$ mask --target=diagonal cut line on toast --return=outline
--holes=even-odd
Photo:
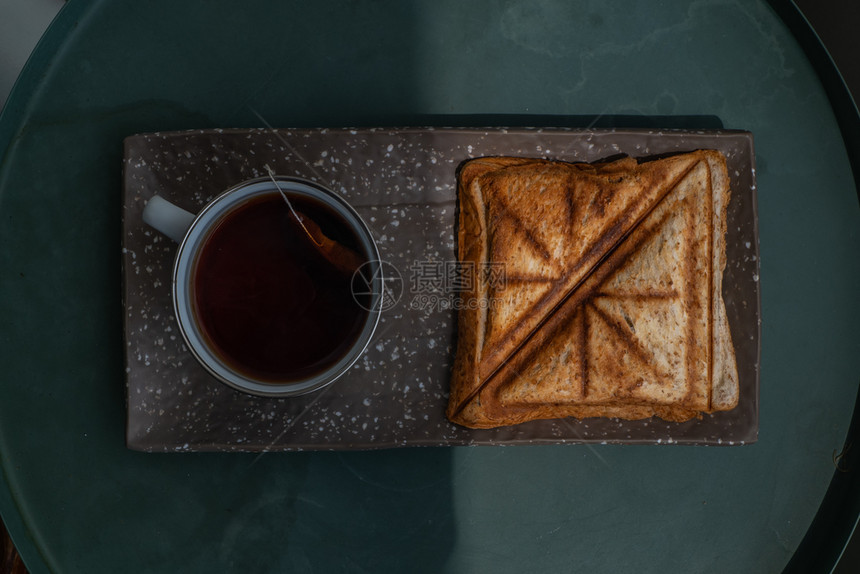
[[[631,180],[622,177],[610,182],[606,178],[595,188],[586,184],[587,196],[583,196],[583,215],[575,230],[582,238],[581,243],[566,241],[568,248],[581,248],[582,252],[564,255],[566,263],[562,269],[567,271],[554,286],[535,301],[514,325],[510,331],[496,331],[493,321],[499,318],[498,313],[487,314],[488,327],[484,334],[478,377],[484,380],[512,355],[517,344],[524,341],[544,317],[548,316],[569,291],[575,288],[579,279],[584,279],[606,254],[634,228],[637,222],[648,215],[647,210],[658,205],[663,194],[669,193],[696,166],[696,158],[688,156],[667,157],[666,163],[656,161],[657,171],[646,169]],[[544,175],[548,161],[544,160],[536,164],[537,173],[519,172],[532,167],[515,164],[506,166],[499,160],[488,165],[502,165],[503,169],[491,171],[472,187],[493,189],[494,177],[506,182],[510,169],[516,170],[512,177],[540,178]],[[493,223],[487,222],[488,228],[508,220],[509,201],[500,201],[500,193],[493,193],[492,204],[485,204],[488,215],[483,217],[489,221],[493,207],[497,211]],[[618,172],[613,169],[617,163],[638,165],[631,157],[608,164],[593,164],[586,169],[580,164],[570,165],[577,171],[591,175],[610,175]],[[491,253],[485,254],[490,260],[507,259],[506,242],[493,241]],[[635,184],[645,186],[646,193],[633,193],[629,183],[645,176],[649,180]],[[575,175],[573,181],[568,181],[562,193],[571,194],[581,179]],[[612,200],[619,196],[623,204],[621,210]],[[495,237],[500,232],[506,237],[504,228],[496,229]],[[534,247],[530,239],[526,244],[526,249]],[[525,204],[520,209],[529,209],[531,204]],[[478,170],[485,166],[482,160]],[[501,253],[496,252],[501,245]]]
[[[460,413],[481,393],[514,358],[526,348],[535,336],[559,311],[594,273],[663,201],[703,160],[699,158],[689,164],[683,171],[662,188],[652,204],[610,243],[599,241],[590,247],[585,256],[593,256],[598,255],[581,276],[572,285],[567,288],[563,295],[519,340],[508,354],[495,364],[483,379],[457,406],[454,411],[455,415]],[[623,222],[617,221],[606,231],[611,235],[618,232],[617,226]],[[712,248],[709,233],[709,253]],[[711,313],[711,306],[709,306],[709,316]],[[597,253],[601,248],[603,253]],[[635,205],[627,208],[632,209]]]
[[[609,328],[613,330],[618,338],[624,345],[629,350],[639,359],[652,374],[656,378],[666,378],[667,374],[659,371],[657,367],[649,362],[649,358],[647,352],[638,341],[626,335],[622,326],[604,311],[598,307],[590,303],[586,303],[586,307],[594,312]],[[586,386],[588,382],[587,376],[583,381],[583,385]]]
[[[645,243],[653,238],[668,220],[672,218],[674,210],[685,207],[687,201],[676,201],[656,222],[645,228],[641,226],[654,212],[653,208],[639,221],[626,237],[622,238],[617,246],[606,254],[583,280],[571,290],[552,315],[548,317],[533,333],[532,338],[546,329],[554,336],[565,329],[578,315],[582,315],[580,331],[579,330],[582,369],[583,397],[586,393],[588,377],[588,355],[585,351],[588,338],[589,318],[589,309],[608,326],[612,329],[616,336],[641,359],[647,368],[657,377],[664,377],[666,373],[657,373],[648,363],[642,348],[621,330],[615,328],[616,323],[591,302],[601,297],[617,298],[615,294],[610,295],[600,290],[606,280],[616,272],[637,248],[627,240],[637,232],[639,235],[637,244]],[[623,294],[623,298],[635,300],[668,300],[676,298],[679,294],[677,289]],[[521,358],[511,356],[510,360],[502,364],[496,372],[497,376],[504,369],[512,365],[515,360]],[[566,316],[560,311],[565,307],[571,308],[572,313]],[[523,359],[527,360],[540,349],[534,349]],[[665,197],[655,202],[655,207],[665,201]],[[588,284],[599,289],[595,292],[591,292]],[[487,380],[488,385],[492,382]]]
[[[712,259],[712,250],[707,223],[697,224],[712,217],[712,204],[704,198],[714,198],[709,163],[700,162],[691,167],[701,175],[691,174],[677,185],[579,288],[536,334],[527,352],[522,352],[503,366],[500,372],[480,396],[491,400],[484,403],[488,412],[496,412],[498,416],[513,416],[514,412],[527,412],[537,403],[520,401],[515,398],[516,380],[525,377],[524,382],[530,388],[536,381],[525,370],[539,369],[544,356],[542,349],[548,345],[561,345],[560,349],[569,348],[562,342],[576,336],[565,324],[570,315],[582,309],[584,314],[593,316],[591,323],[602,337],[610,336],[609,344],[615,347],[607,364],[606,351],[602,346],[579,349],[578,358],[590,365],[578,377],[584,383],[590,376],[592,353],[597,371],[604,373],[601,380],[612,377],[617,385],[599,387],[593,396],[590,384],[584,385],[580,399],[558,397],[557,405],[610,405],[623,398],[623,405],[658,405],[667,400],[686,411],[685,418],[705,409],[711,409],[713,345],[713,331],[704,328],[713,318],[714,308],[708,304],[698,283],[702,274],[694,272],[694,262]],[[665,363],[662,377],[653,371],[651,361],[631,353],[629,343],[650,340],[647,334],[638,335],[625,311],[641,309],[640,304],[666,309],[661,302],[676,299],[683,310],[684,360],[674,368]],[[640,264],[644,251],[654,249],[656,236],[674,220],[676,229],[680,224],[682,252],[675,255],[685,262],[674,274],[681,290],[676,297],[654,297],[662,289],[637,283],[628,286],[622,277]],[[614,329],[589,310],[596,306],[614,318],[621,329]],[[632,368],[644,369],[645,377],[626,378]],[[619,372],[608,373],[620,365],[619,360],[629,365]],[[643,296],[630,298],[629,286]],[[708,291],[712,289],[714,276],[708,273]],[[661,364],[670,357],[662,354],[662,358],[650,357]],[[705,336],[708,343],[697,345],[697,337]],[[545,367],[553,372],[555,359]],[[701,348],[701,353],[688,352],[695,347]],[[700,190],[695,189],[696,182],[703,186]]]
[[[535,237],[533,233],[517,214],[517,213],[502,201],[499,201],[501,210],[507,218],[511,219],[515,225],[525,237],[528,241],[532,248],[536,250],[547,263],[553,266],[555,271],[561,273],[564,271],[559,266],[559,262],[553,259],[548,249],[539,239]]]

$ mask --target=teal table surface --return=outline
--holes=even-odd
[[[34,52],[0,119],[0,511],[31,572],[620,572],[778,572],[787,564],[810,525],[834,472],[833,454],[842,449],[857,394],[860,365],[860,208],[838,122],[812,66],[790,32],[765,2],[432,1],[234,2],[73,2],[66,5]],[[277,127],[399,126],[456,121],[471,123],[487,117],[717,117],[725,127],[755,134],[761,255],[762,343],[759,441],[743,447],[569,445],[516,447],[408,448],[378,451],[247,454],[144,454],[126,450],[120,257],[121,139],[133,133],[197,128],[262,126],[260,117]]]

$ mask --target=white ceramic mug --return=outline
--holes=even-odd
[[[300,395],[320,389],[336,380],[354,364],[370,341],[379,319],[384,285],[378,249],[369,229],[354,209],[335,193],[316,183],[296,178],[276,176],[279,188],[292,197],[303,196],[323,204],[347,224],[358,240],[360,249],[367,262],[356,272],[362,275],[353,277],[353,285],[358,278],[369,293],[369,304],[361,306],[368,312],[357,338],[341,357],[322,371],[301,379],[275,382],[256,379],[231,366],[209,343],[195,314],[191,284],[198,255],[210,236],[210,232],[228,215],[253,198],[266,194],[279,193],[277,188],[270,178],[258,178],[241,183],[227,190],[211,201],[196,216],[157,196],[151,197],[142,213],[144,222],[179,243],[173,270],[172,291],[175,314],[181,332],[189,349],[196,358],[213,376],[235,389],[259,396],[284,397]]]

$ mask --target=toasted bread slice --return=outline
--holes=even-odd
[[[736,366],[721,293],[721,277],[725,262],[725,216],[729,193],[724,157],[718,152],[698,151],[639,164],[631,158],[595,165],[508,158],[470,160],[459,172],[459,258],[478,267],[503,266],[505,282],[491,281],[482,273],[464,298],[487,303],[463,305],[459,318],[459,338],[448,411],[450,420],[472,427],[494,427],[539,418],[607,416],[634,419],[657,416],[678,422],[704,413],[733,408],[738,399]]]

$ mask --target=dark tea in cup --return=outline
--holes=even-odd
[[[311,197],[291,195],[293,208],[332,241],[358,255],[355,268],[344,267],[331,260],[292,212],[282,197],[276,192],[256,196],[237,206],[223,217],[207,236],[195,262],[190,285],[197,318],[204,336],[224,361],[235,369],[261,381],[285,382],[312,376],[332,366],[355,342],[368,318],[369,296],[352,291],[352,276],[368,258],[361,250],[360,240],[344,219],[324,204]]]
[[[341,196],[312,181],[274,175],[243,182],[214,198],[195,215],[157,196],[150,198],[142,214],[145,222],[180,244],[174,264],[172,293],[177,324],[191,354],[216,378],[237,390],[261,396],[286,397],[309,393],[331,384],[352,366],[370,342],[382,310],[384,278],[378,250],[371,233],[356,211]]]

